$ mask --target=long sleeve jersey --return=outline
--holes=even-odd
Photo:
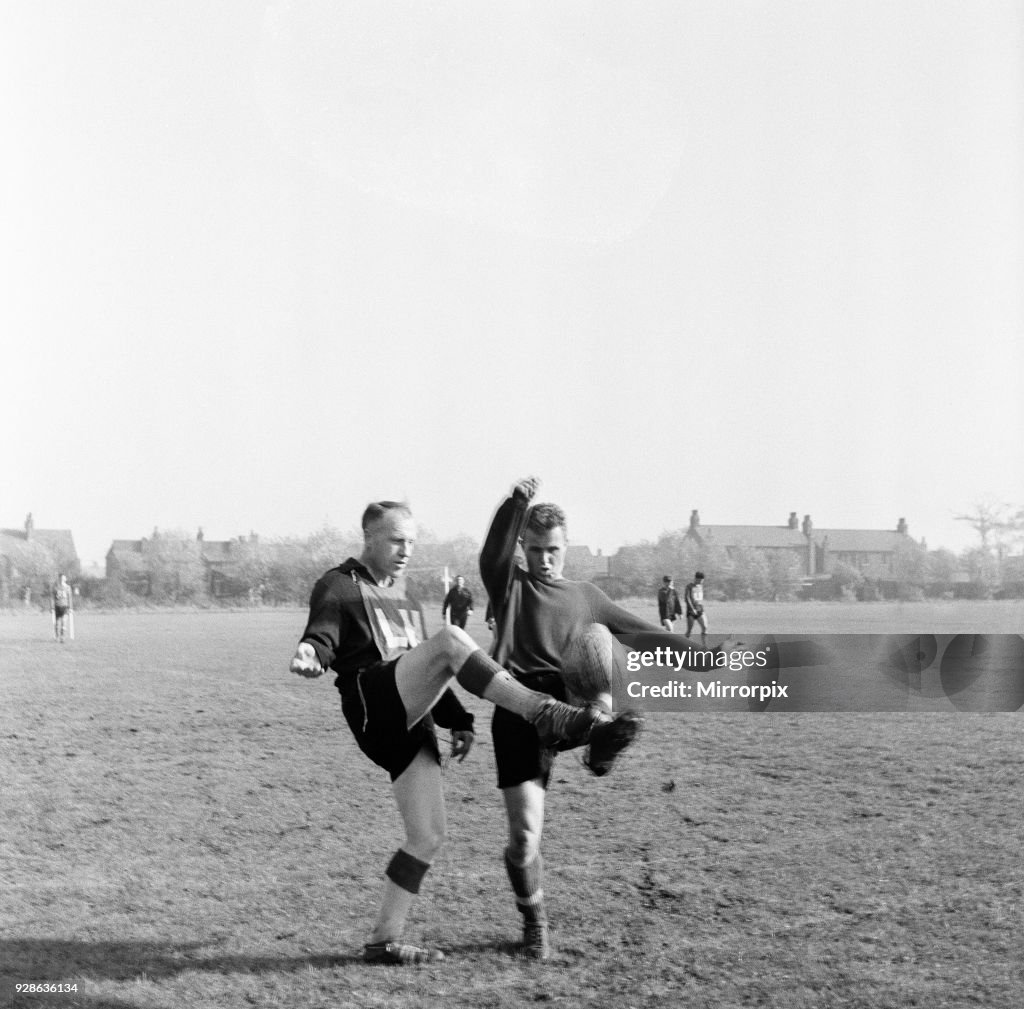
[[[473,598],[469,589],[453,586],[448,592],[444,599],[442,606],[442,616],[449,610],[453,619],[461,618],[473,608]]]
[[[568,643],[587,623],[603,623],[612,633],[659,632],[659,628],[616,605],[593,583],[564,580],[546,582],[533,578],[516,563],[515,549],[526,522],[528,503],[522,495],[514,494],[501,504],[493,520],[480,556],[481,574],[494,610],[497,632],[493,656],[517,677],[561,671],[563,654]]]
[[[678,593],[674,588],[666,588],[664,587],[658,590],[658,598],[659,616],[661,620],[668,619],[672,620],[682,615],[682,609]]]
[[[335,685],[343,696],[356,691],[358,674],[363,670],[395,658],[427,638],[421,605],[406,593],[403,579],[391,586],[379,586],[365,566],[353,557],[325,573],[317,582],[311,595],[308,622],[301,641],[312,645],[322,666],[337,673]],[[437,724],[450,729],[472,729],[473,718],[450,689],[444,692],[431,712]]]

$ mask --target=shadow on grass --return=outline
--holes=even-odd
[[[105,996],[90,997],[79,994],[30,994],[10,995],[5,988],[0,987],[0,1008],[7,1009],[42,1009],[59,1006],[63,1009],[144,1009],[139,1004]]]
[[[0,940],[0,991],[12,989],[15,984],[34,981],[66,982],[79,978],[106,980],[163,979],[189,971],[201,971],[226,974],[243,973],[288,972],[309,968],[322,969],[362,963],[361,955],[311,954],[291,957],[236,954],[200,955],[198,951],[210,946],[209,942],[178,944],[151,942],[89,942],[36,938],[18,940]]]

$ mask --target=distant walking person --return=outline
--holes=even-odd
[[[686,585],[684,593],[687,625],[686,635],[690,637],[695,623],[700,626],[702,643],[706,645],[707,625],[707,620],[704,607],[704,594],[703,583],[705,576],[702,571],[697,571],[694,576],[694,580]]]
[[[465,586],[465,578],[460,575],[455,577],[455,582],[446,595],[442,607],[442,617],[448,616],[450,624],[465,630],[468,617],[473,611],[473,598],[471,592]]]
[[[51,612],[55,639],[62,644],[66,633],[73,639],[73,590],[67,579],[66,575],[62,573],[52,592],[51,599]]]
[[[667,574],[663,579],[663,584],[658,593],[658,599],[659,619],[662,627],[667,631],[672,632],[675,620],[682,615],[682,608],[678,592],[674,587],[674,579]]]

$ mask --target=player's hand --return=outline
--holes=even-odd
[[[475,737],[473,730],[452,730],[451,737],[451,757],[456,759],[461,763],[468,755],[473,745]]]
[[[527,477],[517,482],[513,488],[513,496],[518,496],[524,499],[528,502],[535,496],[540,484],[539,478],[533,477]]]
[[[293,673],[308,678],[315,678],[321,676],[325,672],[312,645],[307,642],[299,643],[295,654],[290,663],[289,669]]]

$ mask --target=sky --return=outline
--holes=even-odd
[[[957,516],[981,501],[1024,505],[1024,7],[1000,0],[649,2],[253,2],[16,0],[7,6],[0,50],[2,269],[0,300],[0,527],[71,528],[83,562],[101,562],[112,540],[202,527],[207,538],[305,535],[325,525],[352,529],[368,500],[403,497],[433,533],[482,537],[496,505],[518,477],[539,475],[542,497],[566,508],[571,540],[606,551],[685,526],[694,508],[706,524],[783,524],[792,510],[821,527],[892,529],[905,516],[912,537],[960,551],[977,537]]]

